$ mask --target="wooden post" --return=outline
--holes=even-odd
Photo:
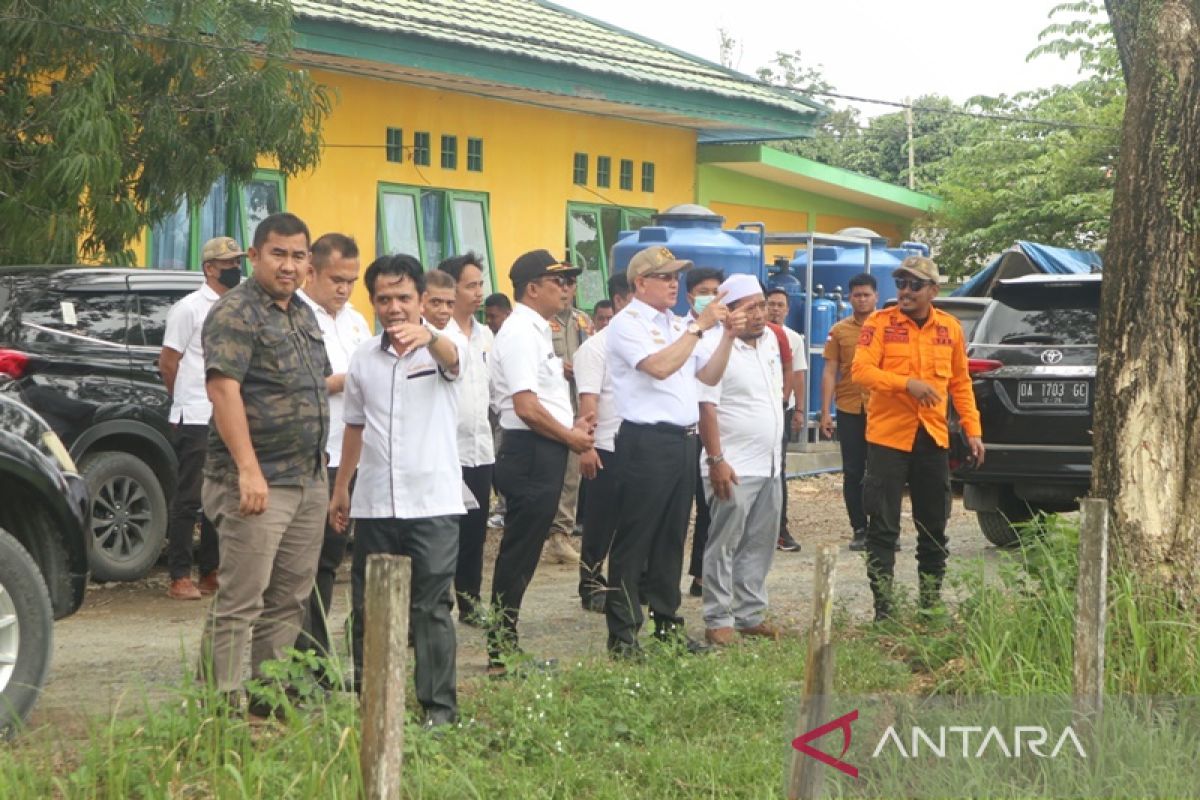
[[[1108,533],[1108,505],[1106,500],[1087,498],[1081,502],[1081,511],[1073,674],[1074,716],[1077,723],[1090,727],[1096,725],[1103,710]]]
[[[401,786],[405,709],[406,666],[411,580],[411,562],[409,558],[386,555],[372,555],[367,558],[364,615],[365,623],[361,707],[362,738],[360,748],[360,762],[365,797],[369,800],[393,800],[401,796]]]
[[[815,563],[813,598],[813,616],[808,638],[804,688],[797,720],[796,735],[800,735],[827,722],[828,702],[833,689],[834,654],[831,642],[833,599],[833,578],[836,566],[836,547],[826,544],[820,550]],[[798,751],[792,750],[788,795],[789,800],[808,800],[819,795],[823,772],[821,763]]]

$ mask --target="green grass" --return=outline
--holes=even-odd
[[[470,680],[460,690],[461,725],[432,734],[410,725],[405,735],[404,792],[410,798],[756,798],[781,796],[804,669],[803,641],[753,643],[700,659],[660,651],[641,664],[614,663],[601,658],[567,664],[558,672],[502,681]],[[83,738],[63,739],[50,729],[35,731],[0,752],[0,798],[356,798],[362,790],[358,767],[359,719],[351,696],[314,697],[283,724],[257,728],[216,708],[212,697],[185,683],[175,700],[93,721]],[[953,594],[962,599],[945,613],[922,617],[903,600],[898,624],[855,627],[842,611],[835,615],[837,702],[891,694],[956,698],[1070,697],[1077,531],[1059,518],[1048,518],[1025,549],[1002,555],[1000,571],[986,579],[983,563],[960,565]],[[1107,678],[1110,695],[1200,696],[1200,632],[1195,618],[1131,576],[1117,572],[1110,578]],[[1108,717],[1130,723],[1104,732],[1120,762],[1119,778],[1142,795],[1178,794],[1191,770],[1200,710],[1160,704],[1151,709],[1130,708]],[[931,770],[917,775],[932,794],[1031,796],[1038,783],[994,783],[993,773]],[[1113,776],[1084,771],[1060,776],[1082,796],[1111,794]],[[918,788],[902,763],[893,784],[828,784],[835,794],[859,795],[873,786]],[[300,662],[278,665],[276,679],[293,682],[306,670]],[[1145,725],[1173,713],[1187,725]]]

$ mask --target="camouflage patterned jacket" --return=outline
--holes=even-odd
[[[267,485],[302,485],[322,475],[329,422],[329,407],[324,378],[332,373],[320,330],[313,311],[297,297],[292,298],[286,311],[280,308],[252,277],[226,293],[211,309],[202,331],[206,376],[216,372],[239,382],[252,444]],[[205,476],[214,480],[237,481],[237,470],[227,446],[218,433],[214,421],[210,426]]]

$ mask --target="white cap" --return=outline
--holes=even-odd
[[[722,292],[726,293],[721,302],[727,305],[731,305],[739,300],[758,294],[764,294],[764,289],[755,277],[746,273],[736,273],[726,278],[718,289],[718,295]]]

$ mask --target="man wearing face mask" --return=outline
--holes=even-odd
[[[217,534],[211,521],[200,512],[200,497],[211,407],[206,391],[201,331],[209,311],[222,294],[240,283],[244,252],[233,238],[219,237],[207,241],[202,250],[202,271],[206,281],[200,288],[178,301],[169,311],[158,366],[172,403],[169,415],[179,467],[178,488],[172,500],[169,517],[167,550],[170,575],[169,597],[178,600],[200,600],[203,594],[212,594],[217,589],[219,560]],[[200,548],[198,552],[199,584],[192,577],[194,527],[199,516],[201,525]]]
[[[705,496],[699,459],[696,463],[695,498],[695,519],[689,570],[692,580],[689,591],[690,596],[699,597],[703,594],[703,560],[710,521],[709,504]],[[686,296],[689,308],[686,318],[689,322],[695,321],[717,294],[719,286],[724,279],[724,273],[719,269],[704,267],[695,267],[685,273]],[[705,332],[705,337],[720,329],[714,328]]]

